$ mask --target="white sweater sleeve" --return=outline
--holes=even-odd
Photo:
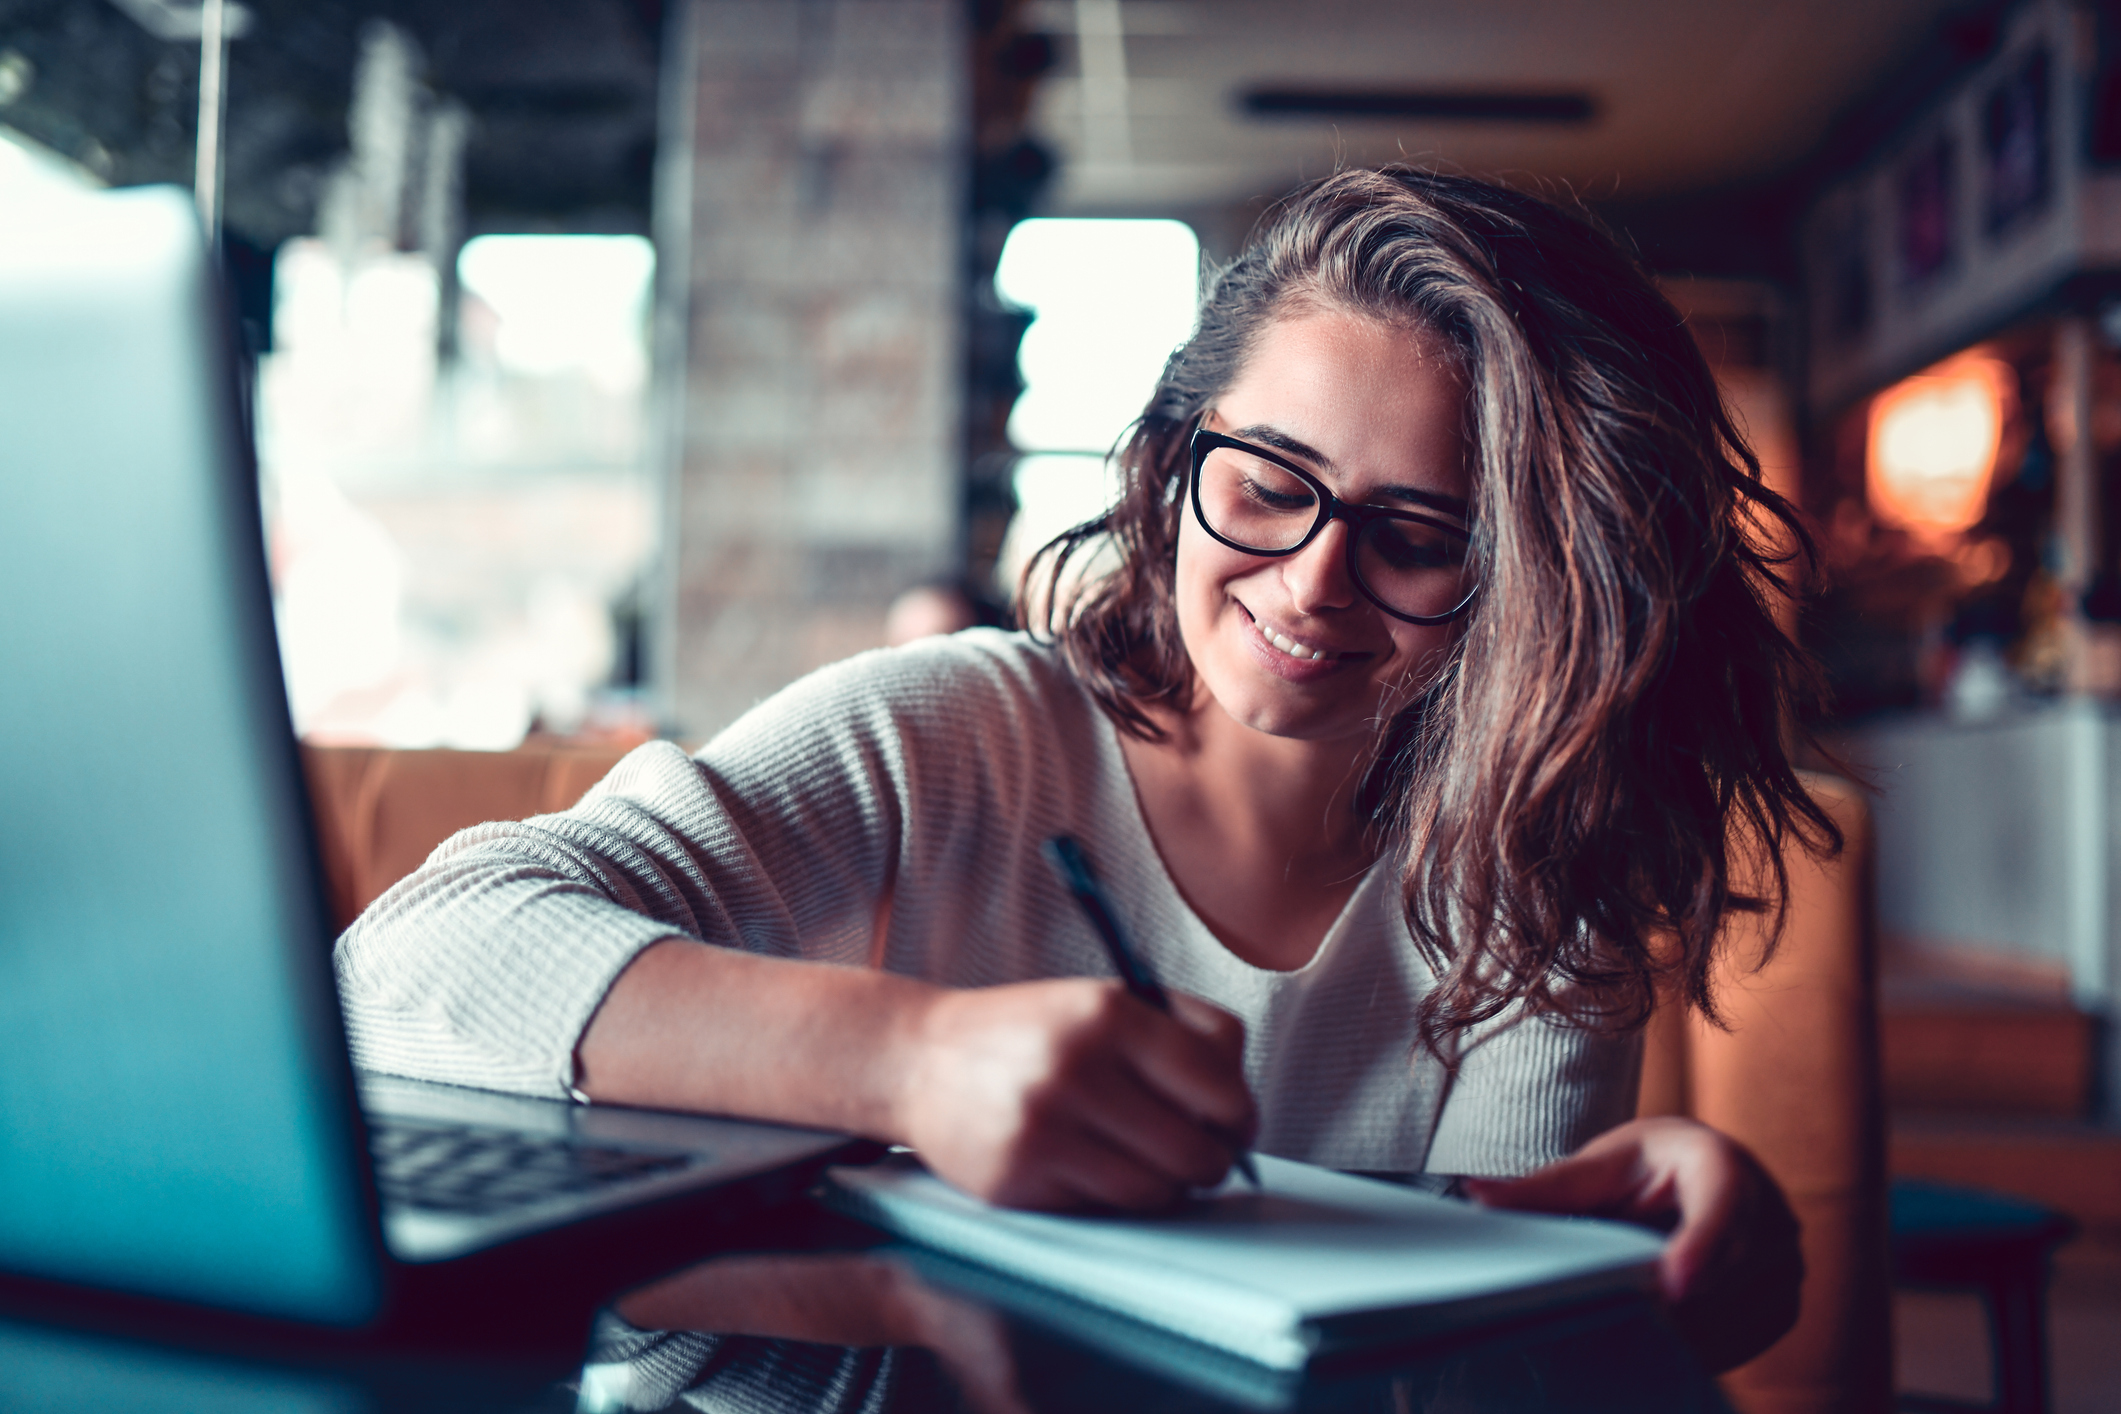
[[[1424,1167],[1432,1173],[1484,1177],[1513,1177],[1563,1158],[1597,1135],[1633,1116],[1643,1046],[1639,1032],[1612,1036],[1514,1012],[1469,1032],[1460,1049],[1458,1066],[1429,1147]]]
[[[777,955],[859,963],[870,954],[879,902],[894,871],[909,789],[900,733],[949,734],[953,701],[977,713],[977,698],[938,680],[934,654],[872,654],[820,671],[762,704],[693,759],[666,742],[631,752],[575,809],[519,822],[482,825],[459,833],[372,905],[339,941],[334,959],[353,1052],[362,1067],[490,1088],[560,1095],[572,1079],[574,1045],[616,976],[639,951],[662,938],[685,937]]]

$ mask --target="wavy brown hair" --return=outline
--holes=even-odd
[[[1175,563],[1190,432],[1237,375],[1264,328],[1295,310],[1340,309],[1440,335],[1465,376],[1477,598],[1441,668],[1417,700],[1377,726],[1378,748],[1356,800],[1399,867],[1409,929],[1440,978],[1421,1015],[1430,1042],[1517,1005],[1603,1029],[1639,1026],[1664,986],[1715,1018],[1710,981],[1720,926],[1733,911],[1783,910],[1791,842],[1824,856],[1841,848],[1840,831],[1795,774],[1785,733],[1816,692],[1811,666],[1770,614],[1788,562],[1811,563],[1811,542],[1793,507],[1767,487],[1681,317],[1633,261],[1590,221],[1530,196],[1463,177],[1393,167],[1337,173],[1296,194],[1266,220],[1247,250],[1211,280],[1193,337],[1170,357],[1151,401],[1118,453],[1124,492],[1111,512],[1054,540],[1026,570],[1025,587],[1072,670],[1127,732],[1160,738],[1150,707],[1186,708],[1196,688],[1175,615]],[[1117,566],[1062,587],[1105,544],[1117,551]]]

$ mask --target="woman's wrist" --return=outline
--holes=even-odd
[[[905,1142],[907,1099],[923,1049],[924,1017],[946,988],[876,970],[762,956],[685,939],[667,939],[643,950],[616,980],[576,1047],[576,1085],[596,1100],[744,1117],[856,1132],[890,1142]]]
[[[850,1079],[853,1091],[864,1094],[866,1111],[856,1129],[869,1136],[889,1143],[913,1146],[919,1126],[918,1110],[926,1085],[923,1077],[931,1050],[932,1020],[939,1009],[947,1005],[956,989],[888,973],[867,973],[874,995],[859,1009],[875,1028],[851,1061]]]

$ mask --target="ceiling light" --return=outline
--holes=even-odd
[[[2016,379],[2010,366],[1988,355],[1969,352],[1902,381],[1879,395],[1871,405],[1866,483],[1872,511],[1882,520],[1934,544],[1973,527],[1984,515],[2008,408],[2015,395]]]

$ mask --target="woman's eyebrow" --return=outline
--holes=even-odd
[[[1303,459],[1321,471],[1332,471],[1336,469],[1330,459],[1307,444],[1270,425],[1256,424],[1235,430],[1227,435],[1239,440],[1253,442]],[[1447,513],[1461,520],[1466,519],[1468,506],[1464,499],[1410,487],[1385,486],[1373,489],[1371,499],[1388,498]]]
[[[1332,460],[1307,444],[1269,425],[1256,424],[1235,430],[1228,435],[1238,440],[1249,441],[1293,455],[1309,462],[1322,471],[1335,470]]]
[[[1410,487],[1385,486],[1373,489],[1368,499],[1373,502],[1379,498],[1395,499],[1430,509],[1442,511],[1462,521],[1468,520],[1468,503],[1460,498]]]

